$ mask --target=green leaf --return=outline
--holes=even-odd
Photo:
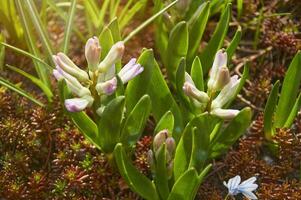
[[[230,61],[235,52],[235,51],[238,46],[242,36],[242,33],[241,26],[238,26],[237,30],[230,44],[226,50],[228,58],[228,61]]]
[[[204,80],[202,68],[201,62],[199,58],[200,57],[195,57],[195,58],[192,64],[191,73],[191,77],[196,86],[199,90],[204,91]]]
[[[50,42],[50,40],[47,34],[46,33],[45,27],[43,25],[41,20],[37,9],[34,2],[31,0],[24,0],[24,6],[25,4],[27,8],[27,12],[30,17],[33,24],[40,38],[46,53],[48,58],[51,63],[52,61],[52,55],[54,54],[53,51],[52,46]]]
[[[211,143],[211,157],[214,158],[226,152],[228,148],[229,148],[245,133],[251,122],[252,113],[250,108],[246,108],[242,110],[241,110],[239,114],[235,117],[225,129],[225,130],[220,132],[217,136]]]
[[[221,14],[220,20],[208,44],[204,50],[200,55],[201,62],[203,67],[203,70],[204,74],[207,74],[213,63],[214,58],[217,51],[222,47],[224,40],[225,37],[228,30],[231,13],[231,4],[228,4],[224,10],[222,16]]]
[[[199,187],[200,181],[198,180],[198,176],[197,171],[193,168],[191,168],[185,172],[175,183],[170,194],[168,198],[168,200],[193,200],[195,197],[195,192],[198,187]]]
[[[44,84],[41,80],[26,72],[18,68],[7,64],[6,66],[10,69],[20,74],[29,79],[42,90],[47,97],[48,99],[48,101],[52,102],[52,99],[53,95],[51,91],[48,86]]]
[[[243,9],[243,0],[237,0],[237,11],[238,19],[241,17]]]
[[[207,22],[209,17],[210,9],[210,5],[209,1],[200,5],[198,9],[191,18],[190,18],[188,22],[189,32],[189,42],[188,59],[188,63],[191,63],[195,56],[199,48],[202,37],[206,27]]]
[[[168,43],[167,52],[167,56],[165,60],[165,67],[166,67],[169,78],[173,84],[175,83],[175,79],[177,68],[179,65],[181,58],[186,56],[188,49],[188,45],[189,43],[188,38],[188,27],[186,22],[182,21],[177,24],[171,31]]]
[[[42,107],[46,106],[44,104],[28,93],[22,89],[12,83],[11,83],[8,81],[0,77],[0,85],[2,85],[8,88],[9,89],[14,91],[28,99],[40,106]]]
[[[98,125],[99,135],[99,139],[101,143],[102,150],[107,153],[109,153],[113,152],[115,145],[119,142],[120,138],[120,134],[121,122],[123,116],[125,101],[125,97],[123,96],[119,96],[112,100],[105,108],[102,114]]]
[[[180,98],[182,104],[186,106],[186,108],[189,108],[190,106],[190,104],[187,96],[184,94],[183,87],[185,80],[186,65],[186,61],[185,58],[182,58],[180,61],[177,71],[176,76],[176,83],[177,95],[179,96],[179,100]]]
[[[173,132],[174,126],[174,117],[172,112],[171,111],[167,111],[162,117],[159,122],[158,122],[154,132],[155,134],[161,131],[162,130],[166,129],[171,133]]]
[[[117,18],[116,17],[109,23],[108,28],[110,29],[113,39],[114,43],[115,43],[122,40],[121,37],[119,25]]]
[[[299,95],[293,107],[293,109],[292,109],[290,114],[284,126],[286,128],[291,128],[292,125],[301,107],[301,93],[299,93]]]
[[[274,85],[270,94],[267,101],[264,112],[264,128],[265,138],[269,140],[271,140],[275,132],[274,131],[273,121],[274,119],[274,113],[277,105],[279,88],[280,83],[278,80]]]
[[[116,145],[114,152],[114,156],[120,173],[127,183],[130,188],[137,193],[143,198],[147,200],[159,200],[158,194],[154,185],[152,181],[151,181],[145,176],[138,171],[129,160],[122,145],[120,143]]]
[[[73,27],[73,22],[75,15],[77,0],[72,0],[71,2],[71,6],[69,10],[67,22],[67,26],[65,28],[64,38],[63,47],[63,52],[67,55],[69,47],[71,35]]]
[[[174,136],[175,139],[178,140],[180,136],[183,126],[182,116],[179,108],[170,91],[168,87],[157,63],[155,60],[152,50],[145,50],[137,61],[144,67],[144,71],[137,77],[133,80],[129,82],[126,89],[127,103],[127,110],[132,110],[135,104],[144,94],[148,94],[150,97],[152,102],[156,102],[152,107],[152,112],[156,121],[159,121],[166,112],[170,110],[173,114],[175,119]]]
[[[280,128],[284,126],[286,121],[287,121],[295,103],[295,100],[299,92],[299,89],[301,81],[301,72],[300,68],[301,64],[301,52],[298,52],[295,56],[288,69],[285,76],[278,104],[276,111],[275,120],[275,124],[276,128]]]
[[[144,95],[138,102],[127,118],[125,123],[121,134],[121,138],[122,144],[126,146],[130,146],[130,147],[134,145],[140,137],[151,110],[151,101],[149,96],[148,95]]]
[[[110,50],[113,45],[114,45],[114,41],[113,36],[110,29],[107,27],[105,27],[99,37],[99,41],[101,45],[102,50],[101,51],[101,60],[103,60],[106,56]]]
[[[174,179],[177,180],[187,169],[191,159],[192,143],[192,136],[193,132],[192,131],[192,127],[190,123],[188,123],[188,124],[185,128],[182,134],[182,136],[177,146],[175,154],[174,163]]]
[[[161,146],[158,151],[159,151],[156,157],[156,170],[155,181],[157,190],[162,199],[167,199],[170,191],[169,189],[168,180],[168,173],[166,165],[166,146],[165,144]]]

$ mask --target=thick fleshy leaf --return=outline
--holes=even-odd
[[[100,140],[102,149],[104,152],[109,153],[113,152],[115,145],[119,142],[120,138],[120,134],[121,122],[123,116],[125,101],[125,97],[123,96],[119,96],[112,100],[105,108],[101,116],[99,123],[98,122],[99,137],[98,139]]]
[[[270,94],[267,101],[264,112],[264,131],[266,139],[271,140],[273,135],[274,135],[274,128],[273,123],[275,110],[277,105],[279,89],[279,85],[280,83],[278,80],[274,85]]]
[[[149,96],[148,95],[144,95],[138,102],[134,108],[128,116],[124,125],[121,135],[121,140],[124,146],[130,146],[130,147],[134,145],[140,137],[151,110],[151,101]]]
[[[231,4],[228,4],[225,8],[220,18],[220,20],[210,40],[204,50],[200,55],[201,63],[202,61],[203,70],[204,74],[207,74],[213,63],[214,57],[218,49],[222,47],[224,40],[225,37],[228,30],[231,13]]]
[[[199,57],[195,57],[195,58],[192,64],[191,73],[191,77],[195,85],[200,91],[204,91],[204,79],[203,74],[201,61],[200,61]]]
[[[167,111],[162,117],[157,124],[154,132],[155,134],[162,130],[166,129],[171,133],[173,132],[174,126],[174,117],[172,112],[171,111]]]
[[[198,9],[190,19],[188,22],[189,32],[189,40],[188,59],[188,63],[192,63],[192,61],[194,58],[199,48],[200,44],[209,16],[210,11],[209,0],[208,2],[204,2]]]
[[[239,137],[245,133],[251,122],[252,113],[250,108],[245,108],[237,115],[223,131],[220,131],[212,141],[211,144],[211,157],[214,158],[226,152],[239,138]]]
[[[178,178],[173,187],[168,198],[168,200],[193,200],[195,196],[194,192],[199,186],[200,180],[199,182],[197,171],[193,168],[191,168],[185,172],[182,176]]]
[[[176,82],[177,94],[179,98],[181,101],[182,105],[183,105],[187,108],[191,107],[188,99],[186,95],[185,93],[184,95],[183,87],[185,80],[186,65],[186,61],[185,58],[181,58],[176,74]]]
[[[295,118],[300,110],[301,106],[301,93],[300,93],[295,103],[293,108],[292,109],[290,114],[284,126],[286,128],[291,128],[292,125],[295,119]]]
[[[114,151],[114,156],[120,173],[127,183],[130,188],[137,193],[143,198],[147,200],[159,200],[159,197],[153,182],[151,181],[145,176],[136,169],[130,161],[128,157],[127,157],[124,149],[121,144],[117,144]]]
[[[226,50],[228,58],[228,61],[230,61],[235,52],[236,48],[237,48],[242,36],[242,31],[241,26],[238,26],[237,30],[230,44]]]
[[[278,104],[276,111],[275,121],[275,125],[278,129],[279,128],[283,127],[288,118],[295,103],[295,99],[296,99],[299,92],[299,88],[301,83],[301,72],[300,68],[301,62],[301,52],[298,52],[295,56],[290,65],[286,73],[281,91],[281,92]]]
[[[174,133],[174,137],[176,140],[179,139],[181,132],[183,128],[183,123],[181,114],[180,110],[169,89],[166,83],[158,65],[154,58],[152,50],[145,50],[140,57],[138,61],[139,64],[144,67],[144,71],[127,85],[126,92],[127,110],[132,110],[135,104],[144,94],[148,94],[150,97],[152,102],[155,102],[152,107],[152,112],[156,121],[159,121],[164,114],[169,110],[173,113],[175,121]]]
[[[168,174],[166,164],[166,148],[165,144],[161,146],[158,151],[159,151],[156,157],[156,169],[155,182],[157,190],[162,200],[163,199],[167,199],[170,191],[169,189],[168,180]]]
[[[114,43],[113,34],[112,36],[111,30],[107,27],[105,27],[101,33],[99,37],[99,41],[101,46],[101,60],[103,60],[106,56],[110,50]]]
[[[170,34],[169,40],[168,42],[167,53],[165,61],[165,67],[166,67],[169,78],[170,79],[172,84],[174,84],[176,76],[177,68],[179,65],[181,58],[186,56],[188,49],[189,42],[188,39],[189,38],[188,33],[188,27],[186,22],[182,21],[177,24],[173,29]]]

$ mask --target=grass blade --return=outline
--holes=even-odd
[[[67,22],[67,25],[65,29],[64,40],[63,51],[66,55],[67,54],[70,42],[71,34],[72,33],[73,21],[75,16],[76,6],[77,0],[72,0],[70,9],[69,10]]]
[[[44,104],[28,93],[22,89],[13,84],[6,80],[1,77],[0,78],[0,84],[7,88],[12,90],[23,96],[28,99],[40,106],[42,107],[46,106]]]

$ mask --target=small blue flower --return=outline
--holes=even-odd
[[[241,177],[238,175],[233,178],[229,179],[228,183],[227,184],[224,180],[223,184],[228,188],[228,194],[234,196],[240,193],[241,193],[246,197],[249,199],[254,200],[258,199],[257,198],[257,196],[252,192],[258,188],[258,185],[254,183],[256,181],[256,177],[252,177],[241,183]]]

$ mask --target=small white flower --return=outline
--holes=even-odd
[[[87,81],[89,80],[89,76],[88,76],[87,72],[81,69],[77,66],[63,53],[58,53],[58,54],[53,56],[53,60],[56,65],[57,69],[58,67],[60,68],[69,74],[77,78],[78,80],[83,81]]]
[[[183,88],[184,93],[188,96],[192,98],[197,100],[198,102],[203,103],[207,103],[210,99],[208,95],[204,92],[197,89],[192,79],[188,73],[185,73],[185,80]]]
[[[112,46],[110,50],[107,55],[102,62],[98,65],[98,69],[101,73],[105,72],[117,62],[122,58],[124,51],[125,48],[124,43],[123,41],[120,41],[118,42]]]
[[[96,89],[98,93],[98,94],[103,95],[101,94],[109,95],[113,94],[117,88],[117,78],[115,77],[110,80],[103,82],[101,82],[96,85]]]
[[[85,109],[86,108],[91,106],[93,102],[93,98],[89,96],[84,96],[86,97],[78,98],[66,99],[65,101],[65,105],[66,109],[70,112],[79,112]]]
[[[223,86],[222,84],[221,86],[221,80],[226,80],[227,78],[226,73],[223,72],[227,71],[224,69],[227,69],[227,53],[223,50],[222,49],[217,52],[214,60],[213,65],[210,71],[209,76],[210,77],[208,83],[208,91],[216,91],[220,90]],[[226,82],[224,81],[222,81],[222,82]]]
[[[228,183],[227,184],[224,180],[223,184],[228,188],[228,193],[233,196],[237,195],[237,194],[241,193],[246,197],[249,199],[254,200],[258,199],[257,198],[255,194],[252,192],[258,188],[258,185],[254,183],[256,181],[256,177],[252,177],[241,183],[241,177],[238,175],[233,178],[229,179]]]
[[[218,108],[213,110],[212,109],[211,114],[219,117],[223,119],[228,120],[232,119],[240,112],[239,110],[229,109],[224,109]]]
[[[95,36],[89,39],[88,40],[85,46],[85,55],[88,65],[89,69],[92,71],[98,70],[97,69],[97,67],[100,61],[101,48],[99,42],[98,38]]]
[[[136,59],[134,58],[132,58],[120,71],[118,74],[121,80],[124,84],[138,75],[142,72],[143,72],[144,69],[140,64],[136,63]]]

